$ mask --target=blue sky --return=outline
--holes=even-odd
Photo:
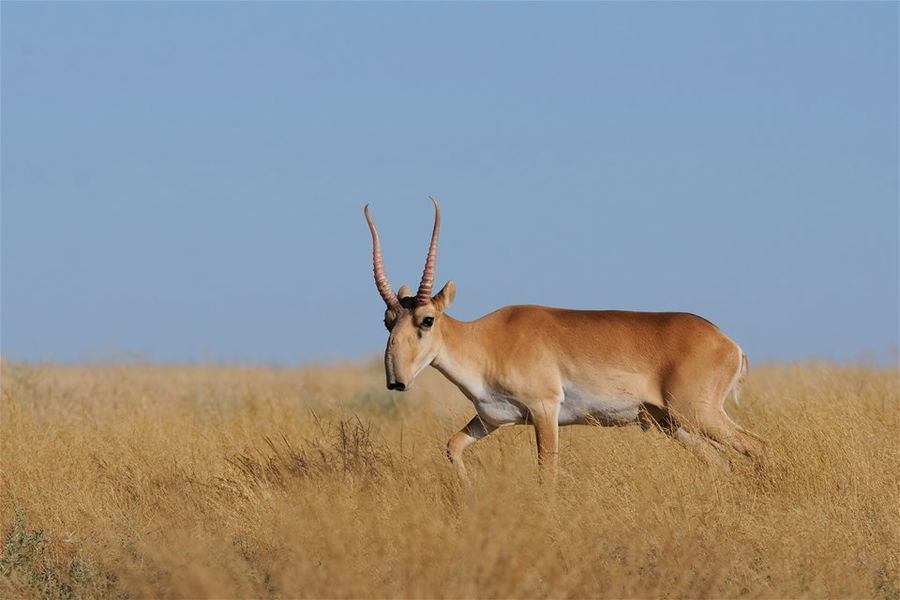
[[[2,3],[2,353],[6,358],[76,362],[113,360],[212,361],[290,364],[371,357],[383,348],[382,304],[371,279],[370,244],[361,209],[369,202],[384,242],[388,273],[395,287],[417,284],[431,227],[430,194],[441,200],[444,216],[436,284],[454,278],[459,293],[450,314],[471,320],[505,304],[534,303],[566,307],[690,311],[713,320],[744,347],[753,362],[812,358],[893,360],[898,343],[898,3],[10,3]]]

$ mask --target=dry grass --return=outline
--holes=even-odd
[[[575,427],[562,430],[562,472],[556,490],[539,483],[530,428],[499,431],[467,452],[474,485],[461,490],[443,456],[446,439],[474,413],[466,400],[433,372],[421,377],[417,389],[404,396],[385,392],[378,364],[304,369],[197,367],[37,367],[2,364],[2,457],[0,595],[7,597],[447,597],[451,598],[574,597],[851,597],[900,598],[898,582],[898,414],[898,371],[816,365],[753,369],[740,406],[728,408],[736,420],[770,439],[771,458],[764,474],[735,457],[730,468],[716,467],[656,431]]]

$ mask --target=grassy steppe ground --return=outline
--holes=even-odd
[[[539,483],[531,428],[519,427],[499,431],[466,452],[473,486],[461,488],[444,456],[445,440],[474,414],[470,403],[434,372],[425,373],[406,395],[386,393],[379,364],[294,369],[218,367],[59,367],[3,363],[0,414],[2,486],[0,493],[0,597],[192,597],[436,598],[627,597],[900,598],[898,574],[900,475],[898,371],[818,365],[753,368],[739,406],[727,405],[732,417],[769,440],[770,454],[765,473],[737,456],[717,467],[658,432],[569,426],[562,432],[562,472],[555,490]]]

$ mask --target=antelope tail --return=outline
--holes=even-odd
[[[741,363],[737,374],[731,388],[731,392],[733,400],[736,406],[740,406],[740,390],[746,378],[748,372],[749,366],[748,360],[746,355],[741,349]]]

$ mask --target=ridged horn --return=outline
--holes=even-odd
[[[431,293],[433,288],[436,264],[437,251],[440,223],[440,210],[437,201],[432,197],[428,198],[433,202],[435,210],[435,218],[431,241],[421,281],[418,290],[416,298],[417,303],[421,305],[428,303],[431,299]]]
[[[364,207],[364,213],[372,236],[373,248],[373,270],[376,286],[380,294],[388,308],[399,308],[400,304],[397,296],[389,282],[385,272],[381,247],[380,238],[374,223],[369,213],[368,204]]]

